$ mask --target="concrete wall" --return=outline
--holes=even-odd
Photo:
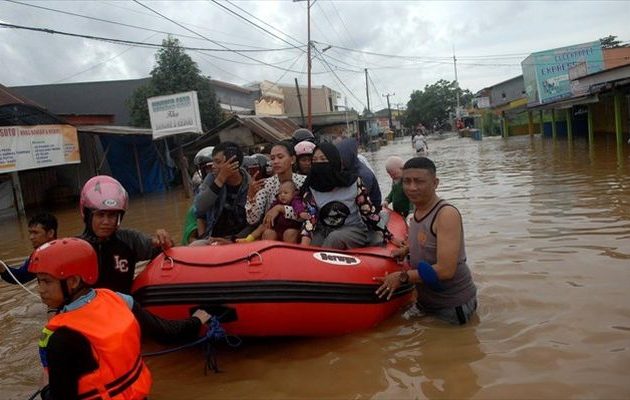
[[[620,47],[622,48],[605,49],[603,50],[604,58],[605,68],[608,69],[627,64],[630,64],[630,47]]]
[[[320,87],[312,87],[311,91],[312,99],[312,113],[322,113],[336,111],[337,101],[337,92],[325,86]],[[285,100],[285,112],[288,114],[300,114],[300,103],[298,100],[297,91],[295,86],[281,86]],[[307,87],[300,87],[300,94],[304,115],[307,115]]]
[[[490,89],[490,104],[492,108],[521,98],[525,96],[525,89],[523,77],[518,77],[499,84],[491,88]]]

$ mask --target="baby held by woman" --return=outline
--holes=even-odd
[[[245,238],[236,240],[239,242],[249,242],[257,240],[261,238],[264,240],[279,240],[291,243],[298,243],[299,236],[302,222],[297,220],[289,219],[285,217],[285,207],[289,206],[293,208],[295,214],[302,219],[307,219],[308,215],[306,214],[304,205],[297,189],[293,181],[289,180],[281,183],[276,199],[272,204],[263,222],[249,235]]]

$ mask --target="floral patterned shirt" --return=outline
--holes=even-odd
[[[257,192],[253,202],[248,198],[247,202],[245,206],[247,221],[251,226],[260,223],[266,212],[270,209],[271,205],[276,199],[281,183],[277,175],[275,175],[266,179],[263,188]],[[292,180],[298,190],[301,188],[307,176],[295,173],[292,174],[292,175]],[[298,217],[290,205],[285,205],[285,218],[297,220]]]

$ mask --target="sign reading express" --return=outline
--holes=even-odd
[[[152,130],[154,140],[166,136],[181,133],[202,133],[199,108],[196,90],[172,95],[154,97],[147,99]]]
[[[80,155],[76,129],[69,125],[39,125],[35,126],[14,126],[0,127],[0,173],[10,172],[73,163],[80,163]]]
[[[532,54],[536,69],[536,78],[538,85],[539,103],[547,103],[571,96],[571,85],[569,77],[569,70],[573,67],[579,64],[584,64],[584,68],[588,74],[600,71],[604,68],[603,55],[600,42],[595,42],[587,43],[550,50]]]

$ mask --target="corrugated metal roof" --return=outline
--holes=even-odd
[[[255,134],[261,137],[268,142],[272,143],[290,138],[296,129],[301,127],[285,116],[235,116],[234,118],[243,125],[247,127]]]
[[[152,130],[145,128],[140,128],[124,126],[104,125],[82,125],[76,127],[78,131],[82,132],[100,134],[132,135],[152,135]]]

